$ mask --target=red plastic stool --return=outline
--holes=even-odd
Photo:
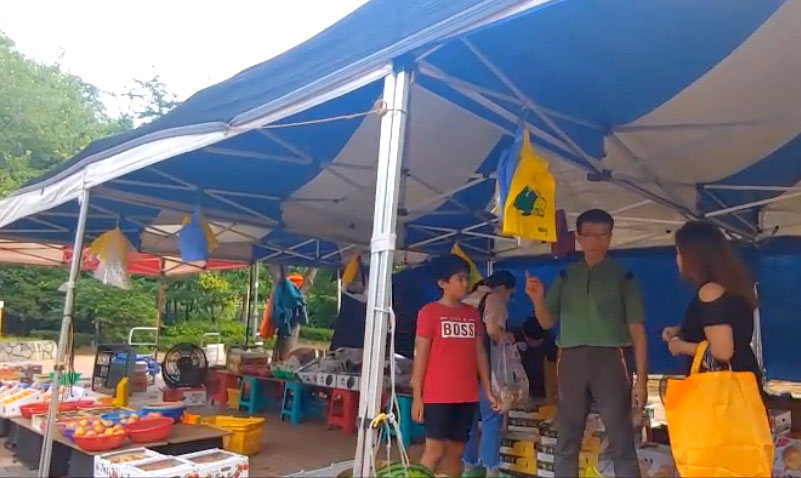
[[[227,388],[238,388],[238,376],[223,369],[210,369],[206,382],[207,390],[209,390],[209,401],[220,409],[225,409],[227,406]]]
[[[351,434],[355,432],[355,427],[357,416],[359,401],[359,392],[347,390],[335,389],[332,392],[329,405],[327,422],[328,428],[337,427],[341,428],[344,433]]]

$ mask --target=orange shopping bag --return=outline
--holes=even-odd
[[[766,412],[754,374],[748,372],[718,371],[699,373],[700,365],[708,343],[702,342],[697,349],[689,376],[682,380],[668,379],[664,404],[672,452],[680,477],[770,477],[773,454],[773,445]]]

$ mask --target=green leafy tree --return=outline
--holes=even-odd
[[[149,80],[135,80],[136,86],[120,96],[130,99],[129,110],[119,118],[110,118],[105,112],[97,89],[59,67],[30,60],[16,50],[12,41],[0,32],[0,197],[10,193],[26,182],[77,153],[95,139],[131,128],[135,124],[151,121],[173,109],[179,102],[157,75]],[[198,342],[203,333],[220,331],[226,343],[241,343],[244,331],[244,307],[249,271],[244,269],[166,280],[162,338],[167,345],[180,341]],[[130,290],[124,291],[102,285],[88,274],[81,274],[76,293],[74,324],[76,333],[102,343],[124,342],[131,327],[155,324],[157,282],[151,279],[131,277]],[[35,333],[50,338],[57,337],[62,317],[63,294],[57,290],[66,279],[66,270],[35,267],[0,266],[0,299],[5,301],[4,324],[13,323],[16,333]],[[322,272],[306,291],[310,317],[313,327],[332,328],[336,311],[335,282],[330,272]],[[259,265],[259,287],[254,317],[257,326],[272,286],[271,275],[264,265]],[[293,268],[306,275],[306,268]]]
[[[139,326],[153,326],[155,322],[156,310],[156,285],[155,281],[139,278],[132,278],[130,282],[130,288],[126,290],[106,286],[85,273],[76,285],[76,300],[75,304],[76,318],[76,329],[79,325],[85,331],[91,323],[97,342],[110,343],[123,343],[127,341],[128,333],[131,328]]]
[[[94,139],[118,131],[127,126],[124,122],[110,119],[106,114],[100,101],[97,89],[75,76],[63,72],[58,65],[48,65],[31,60],[16,50],[12,41],[0,31],[0,195],[6,195],[21,184],[76,153]]]
[[[180,103],[175,95],[170,92],[165,84],[161,80],[158,74],[148,80],[144,80],[134,79],[135,86],[119,96],[126,98],[128,101],[128,110],[122,117],[136,123],[145,123],[153,120],[167,113]]]

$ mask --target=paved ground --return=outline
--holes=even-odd
[[[264,427],[261,450],[257,455],[251,456],[251,476],[256,477],[281,476],[297,472],[323,468],[331,464],[353,459],[356,443],[356,435],[346,435],[339,431],[328,431],[323,421],[305,423],[298,427],[294,427],[285,422],[279,421],[277,415],[268,415]],[[29,472],[26,467],[14,463],[11,453],[3,447],[0,447],[0,477],[35,476],[35,472]]]
[[[331,464],[353,459],[356,442],[356,435],[346,435],[339,431],[328,431],[323,421],[305,423],[298,427],[294,427],[278,419],[277,415],[267,415],[265,423],[260,453],[251,457],[252,476],[257,477],[284,475],[304,470],[313,470],[326,467]],[[25,467],[14,463],[10,452],[0,446],[0,477],[24,477],[36,475]],[[655,410],[656,422],[664,421],[664,415],[659,397],[659,380],[652,380],[650,386],[650,401]],[[90,375],[93,364],[93,357],[88,355],[78,355],[75,360],[76,370],[83,373],[85,377]],[[788,391],[801,396],[801,384],[774,382],[770,387],[773,392]],[[152,389],[147,395],[134,395],[134,403],[147,403],[157,399],[157,390]],[[410,453],[414,459],[420,452],[419,447],[413,447]],[[45,364],[45,370],[53,366]]]
[[[306,470],[313,470],[326,467],[331,464],[353,459],[356,446],[356,435],[346,435],[339,431],[328,431],[323,420],[304,423],[298,427],[294,427],[287,423],[279,420],[277,414],[267,414],[265,423],[260,453],[251,457],[252,477],[280,476]],[[0,477],[20,477],[35,476],[35,472],[28,471],[26,467],[14,463],[11,452],[0,446]],[[160,400],[157,388],[151,387],[147,394],[133,394],[130,406],[134,407]],[[91,376],[94,356],[82,354],[75,358],[75,369],[86,377]],[[210,415],[218,412],[210,410],[192,410]],[[52,368],[52,363],[43,364],[45,370]],[[4,439],[0,439],[0,444],[4,443]]]

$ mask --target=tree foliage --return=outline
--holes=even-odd
[[[134,80],[137,86],[120,95],[130,99],[129,111],[116,119],[106,114],[96,88],[65,72],[57,65],[47,65],[29,59],[16,50],[12,41],[0,32],[0,196],[4,196],[45,171],[75,154],[94,140],[161,116],[177,105],[178,101],[157,76],[147,81]],[[219,272],[166,280],[162,335],[166,344],[186,340],[198,342],[204,332],[221,332],[226,343],[241,342],[244,330],[244,307],[248,277],[248,269]],[[151,326],[155,323],[158,284],[155,280],[133,277],[127,292],[104,286],[87,274],[82,274],[76,289],[74,324],[76,333],[102,343],[118,343],[126,340],[130,327]],[[59,331],[64,297],[58,290],[66,279],[66,270],[34,267],[5,266],[0,263],[0,300],[5,301],[4,328],[22,334],[33,332],[51,336]],[[324,328],[332,328],[336,309],[336,284],[331,273],[322,272],[307,295],[311,325]],[[272,284],[266,267],[260,266],[256,313],[254,319],[256,328]]]
[[[4,195],[41,172],[71,156],[84,147],[93,139],[118,131],[127,126],[123,121],[113,120],[106,115],[98,96],[98,90],[75,76],[63,72],[58,65],[48,65],[30,60],[16,50],[12,41],[0,32],[0,194]]]
[[[136,124],[149,122],[167,113],[180,103],[175,95],[168,90],[167,86],[161,80],[158,74],[148,80],[144,80],[134,79],[135,86],[124,93],[120,95],[128,100],[128,110],[122,117],[131,122]]]

